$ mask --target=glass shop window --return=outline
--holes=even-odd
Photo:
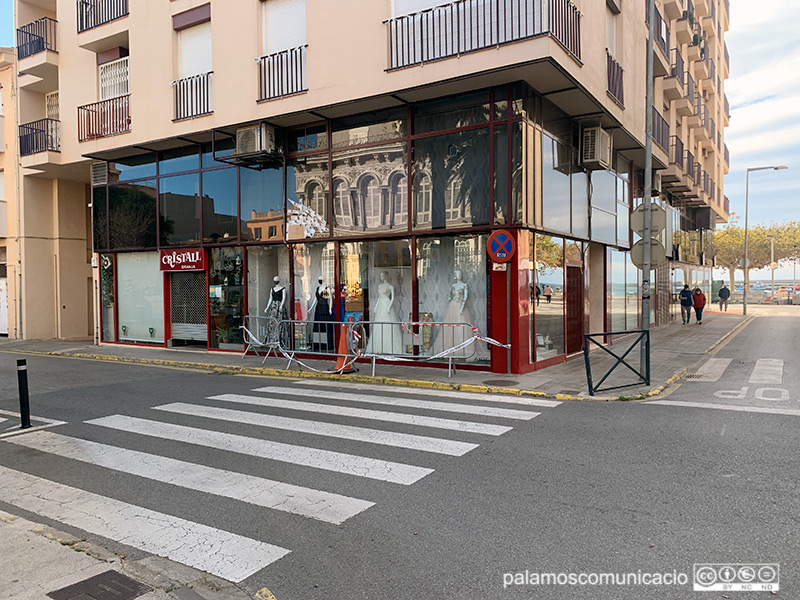
[[[209,286],[209,302],[210,328],[208,340],[209,348],[241,350],[243,346],[243,337],[240,327],[244,322],[244,268],[242,247],[216,247],[209,250],[210,261],[208,278]]]
[[[113,185],[108,187],[109,201],[109,218],[110,224],[109,239],[110,249],[122,249],[155,248],[157,241],[157,222],[158,218],[156,180],[146,180],[137,182]]]
[[[328,154],[288,159],[286,166],[287,232],[288,239],[298,240],[317,237],[325,237],[329,236],[328,183]]]
[[[194,173],[159,179],[160,241],[161,246],[187,245],[198,244],[200,240],[200,215],[199,211],[200,181],[199,173]]]
[[[241,235],[243,241],[281,241],[285,238],[283,234],[284,212],[283,175],[282,169],[278,168],[264,169],[259,171],[243,168],[239,170],[240,184],[240,203]],[[263,237],[263,231],[267,231],[267,238]]]
[[[292,333],[294,349],[325,353],[335,352],[335,327],[327,323],[335,320],[343,313],[337,311],[337,302],[340,296],[336,294],[335,271],[335,247],[333,242],[296,244],[293,253],[294,275],[293,287],[294,295],[294,303],[289,313],[294,320],[305,321],[306,326],[295,326]]]
[[[158,252],[117,253],[116,271],[117,283],[118,341],[139,344],[156,344],[160,345],[164,343],[164,308],[163,275],[160,269],[160,256]]]
[[[202,203],[203,217],[202,221],[203,233],[203,241],[207,243],[217,243],[234,242],[238,241],[237,172],[237,168],[230,168],[203,172],[202,177],[203,192]]]
[[[565,353],[564,340],[564,239],[544,234],[530,234],[535,236],[535,244],[530,245],[533,253],[532,262],[534,269],[534,292],[535,302],[534,313],[535,317],[532,321],[531,348],[535,349],[535,360],[540,361],[560,355]]]

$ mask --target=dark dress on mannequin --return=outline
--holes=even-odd
[[[281,322],[288,319],[288,314],[285,306],[281,308],[281,304],[285,288],[272,291],[271,296],[272,302],[267,313],[267,317],[272,317],[267,324],[267,342],[272,343],[279,342],[283,348],[289,348],[289,331],[288,324]]]
[[[316,305],[313,319],[314,323],[312,330],[312,352],[327,352],[329,353],[334,351],[334,324],[323,323],[326,321],[333,321],[333,317],[330,312],[330,293],[325,289],[321,294],[318,287],[315,292],[316,300]]]

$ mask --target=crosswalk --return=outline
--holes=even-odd
[[[409,486],[434,473],[437,467],[477,449],[484,440],[496,439],[540,415],[542,410],[559,406],[559,402],[535,398],[381,386],[338,386],[335,382],[309,381],[293,386],[264,386],[247,393],[226,393],[156,405],[142,415],[113,414],[85,421],[80,438],[45,429],[8,438],[2,442],[108,475],[107,479],[132,477],[136,488],[168,484],[199,495],[198,502],[215,498],[240,502],[242,513],[262,522],[280,514],[327,526],[339,526],[377,504],[369,498],[371,486]],[[71,485],[0,465],[0,500],[30,512],[127,545],[192,566],[236,583],[292,552],[285,539],[261,540],[137,505],[137,498],[108,497],[103,481]],[[235,456],[268,460],[269,474],[280,472],[278,479],[210,465],[220,459],[227,466]],[[232,422],[247,425],[243,433],[228,433]],[[334,444],[342,444],[347,452],[328,449]],[[385,497],[385,489],[375,488],[375,497]],[[329,473],[322,480],[314,473]]]
[[[771,384],[780,385],[783,381],[784,359],[770,358],[760,358],[753,365],[748,382],[752,384]],[[710,358],[697,369],[696,373],[687,377],[688,381],[709,382],[718,382],[729,369],[732,362],[731,358]]]

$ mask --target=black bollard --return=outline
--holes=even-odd
[[[21,429],[31,428],[28,384],[26,359],[17,359],[17,365],[18,383],[20,400]]]

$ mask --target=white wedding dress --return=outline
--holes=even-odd
[[[402,340],[402,332],[396,312],[391,300],[392,286],[386,283],[381,283],[378,287],[378,300],[371,315],[371,321],[384,323],[377,325],[372,325],[366,349],[367,354],[399,355],[403,353]]]

